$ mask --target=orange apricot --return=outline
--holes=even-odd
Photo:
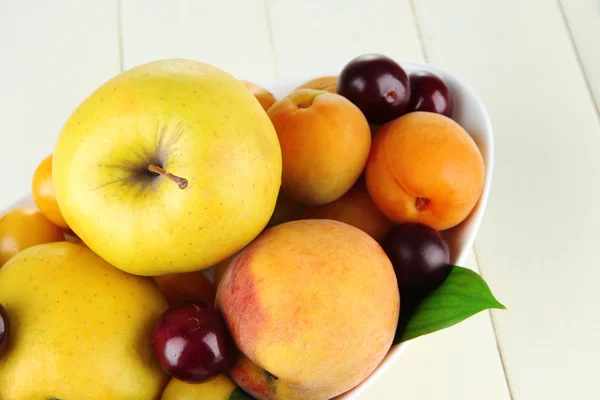
[[[458,123],[447,117],[437,114],[425,112],[412,112],[382,126],[375,136],[366,169],[366,182],[372,198],[382,212],[395,222],[420,222],[439,230],[447,229],[457,225],[467,217],[479,199],[484,183],[484,163],[478,147],[469,135]]]
[[[66,229],[68,225],[64,219],[57,203],[55,191],[52,176],[52,155],[48,155],[38,166],[33,176],[32,185],[32,195],[35,203],[42,213],[54,224]]]
[[[257,99],[261,105],[266,112],[276,101],[275,96],[270,92],[258,85],[246,80],[240,80]]]
[[[353,104],[342,96],[324,91],[308,89],[300,89],[290,94],[276,103],[269,109],[268,114],[277,132],[282,152],[283,171],[282,178],[282,190],[293,199],[306,204],[318,205],[328,203],[337,199],[349,190],[357,180],[364,168],[371,144],[371,137],[369,125],[361,111]]]
[[[294,90],[303,89],[309,89],[322,90],[327,91],[333,93],[337,93],[337,84],[338,76],[323,76],[319,77],[309,80]]]
[[[346,223],[355,227],[365,232],[377,241],[381,240],[394,224],[394,223],[381,212],[371,198],[363,181],[359,180],[356,185],[343,196],[335,201],[324,205],[307,207],[304,213],[304,218],[309,219],[331,219]]]

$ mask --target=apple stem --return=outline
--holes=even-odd
[[[188,185],[188,180],[184,178],[174,175],[170,173],[161,167],[152,164],[148,166],[148,170],[154,173],[165,176],[174,182],[177,183],[180,189],[186,189]]]

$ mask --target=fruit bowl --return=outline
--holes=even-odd
[[[473,245],[478,230],[485,210],[491,184],[494,159],[494,147],[492,127],[486,108],[474,90],[454,75],[444,70],[425,63],[406,61],[399,61],[400,65],[409,73],[415,71],[427,71],[436,74],[447,84],[453,95],[454,107],[452,118],[462,126],[474,140],[482,154],[485,166],[485,182],[481,196],[477,204],[467,219],[457,226],[442,233],[450,248],[450,262],[455,265],[464,265],[468,253]],[[353,389],[336,398],[344,400],[355,399],[377,380],[379,376],[393,364],[407,348],[410,342],[404,342],[393,346],[377,369],[364,381]],[[265,84],[264,87],[269,90],[278,98],[282,98],[303,83],[315,77],[329,75],[338,75],[339,71],[329,70],[309,76],[298,76],[289,78],[270,84]]]
[[[482,155],[485,167],[485,180],[482,192],[477,204],[466,220],[457,226],[442,233],[450,248],[450,263],[456,265],[463,265],[468,252],[472,246],[484,212],[489,192],[493,167],[493,140],[491,123],[484,105],[473,90],[453,75],[441,69],[423,63],[411,62],[400,62],[401,66],[408,72],[419,71],[427,71],[438,75],[448,86],[453,94],[454,108],[452,118],[462,126],[474,140]],[[384,371],[397,360],[407,347],[409,342],[394,345],[380,364],[369,377],[353,389],[336,398],[341,399],[351,399],[356,398],[368,388],[378,377]],[[264,85],[269,90],[278,98],[282,98],[300,85],[315,77],[327,75],[337,75],[340,71],[324,71],[311,76],[299,76]],[[33,204],[31,197],[27,196],[17,204]],[[211,268],[205,271],[210,276],[214,273]]]

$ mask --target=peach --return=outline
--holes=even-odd
[[[482,157],[474,141],[461,126],[449,118],[438,114],[423,112],[412,112],[382,126],[376,135],[366,169],[366,180],[369,192],[377,205],[389,218],[398,223],[411,222],[420,222],[439,230],[451,228],[464,220],[475,206],[482,191],[484,180],[484,165]]]
[[[276,101],[275,96],[270,92],[258,85],[246,80],[240,80],[246,87],[256,98],[259,102],[264,110],[267,111]]]
[[[309,89],[322,90],[327,91],[333,93],[337,93],[337,84],[338,76],[321,76],[323,77],[318,77],[311,80],[303,84],[294,90],[303,89]]]
[[[220,309],[234,341],[244,356],[235,361],[230,371],[235,382],[256,398],[272,400],[297,399],[328,399],[350,390],[364,380],[379,364],[391,346],[400,311],[400,301],[396,278],[391,263],[379,245],[369,235],[347,224],[331,220],[300,220],[281,224],[264,232],[235,258],[225,273],[217,290],[216,306]]]
[[[330,219],[340,221],[351,225],[367,233],[377,241],[381,240],[394,224],[394,223],[381,212],[371,198],[363,180],[359,180],[352,189],[339,199],[333,202],[324,205],[307,207],[304,213],[304,218],[309,219]]]
[[[169,274],[152,277],[167,300],[170,306],[177,305],[189,301],[199,301],[208,305],[213,305],[216,291],[209,279],[203,273],[203,271],[196,271],[194,272]]]
[[[342,96],[324,91],[308,89],[299,89],[276,103],[269,109],[268,114],[275,127],[281,147],[283,164],[282,189],[292,198],[303,203],[315,205],[328,203],[337,199],[350,189],[356,181],[364,168],[371,145],[371,137],[369,125],[361,111],[353,104]]]

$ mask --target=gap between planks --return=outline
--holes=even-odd
[[[275,75],[276,80],[280,80],[280,75],[279,66],[277,61],[277,57],[275,51],[275,46],[273,37],[273,33],[271,20],[270,9],[270,4],[269,4],[271,0],[263,0],[265,21],[269,44],[271,52],[271,56]]]
[[[580,71],[586,84],[589,95],[592,102],[597,107],[595,107],[599,122],[600,120],[600,98],[596,99],[592,86],[581,55],[578,47],[571,27],[570,22],[566,14],[562,0],[556,0],[560,13],[563,22],[565,26],[566,30],[568,34],[569,40],[578,63]]]
[[[503,353],[498,336],[496,326],[495,319],[491,310],[487,310],[488,318],[493,330],[494,334],[494,338],[496,345],[497,352],[501,363],[504,376],[505,383],[507,388],[510,399],[513,400],[513,389],[509,380],[504,359]],[[481,261],[475,244],[472,248],[477,266],[479,270],[479,273],[483,276],[481,265]]]
[[[124,70],[124,44],[123,33],[122,10],[122,0],[116,0],[117,16],[117,26],[118,32],[117,31],[118,42],[118,46],[119,68],[122,73]]]

